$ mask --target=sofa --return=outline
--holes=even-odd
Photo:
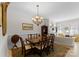
[[[70,46],[74,46],[74,39],[71,37],[55,37],[54,43],[66,45]]]

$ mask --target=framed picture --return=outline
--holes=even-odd
[[[2,8],[0,3],[0,28],[2,25]]]
[[[5,3],[1,3],[0,6],[0,18],[1,16],[0,21],[1,21],[0,26],[2,26],[2,32],[3,36],[5,36],[7,32],[7,7],[8,9],[9,2],[3,2]]]
[[[22,30],[33,30],[33,24],[27,23],[22,23]]]

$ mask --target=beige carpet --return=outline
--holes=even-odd
[[[71,47],[64,45],[54,44],[54,53],[52,50],[48,56],[45,57],[64,57],[70,49]],[[19,49],[9,49],[9,55],[13,57],[22,57],[21,52],[21,48],[17,48]]]
[[[51,53],[47,56],[50,57],[64,57],[70,49],[71,47],[65,45],[61,45],[55,44],[54,47],[54,53],[52,50]]]

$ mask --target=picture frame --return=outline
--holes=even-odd
[[[33,24],[27,23],[22,23],[22,30],[33,30]]]
[[[0,3],[0,28],[2,25],[2,8]]]
[[[0,25],[2,28],[2,35],[5,36],[7,32],[7,10],[9,3],[10,2],[5,2],[0,4],[1,12],[0,10],[1,16],[1,25]]]

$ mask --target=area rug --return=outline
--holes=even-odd
[[[52,51],[47,55],[43,57],[64,57],[70,49],[71,47],[64,45],[54,44],[54,51]],[[21,54],[21,48],[17,48],[19,49],[10,49],[9,52],[10,52],[9,55],[13,57],[23,57]],[[32,55],[31,57],[40,57],[38,56]]]
[[[54,46],[54,51],[51,51],[49,55],[47,56],[50,57],[64,57],[70,49],[71,47],[66,45],[62,45],[56,44]]]

